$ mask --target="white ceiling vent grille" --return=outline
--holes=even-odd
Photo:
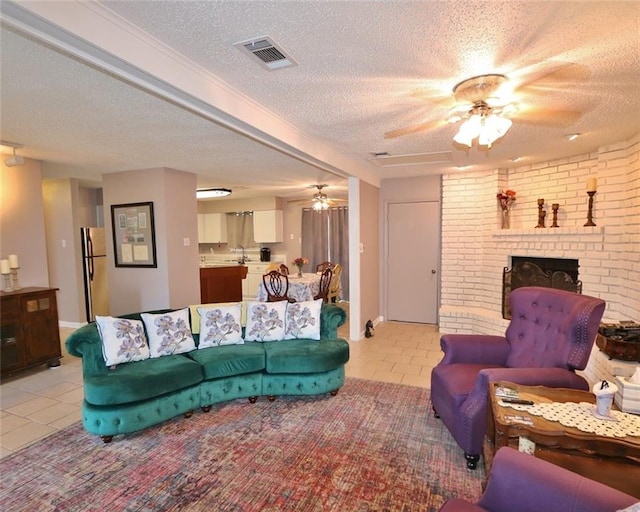
[[[270,70],[274,70],[298,65],[279,45],[278,45],[269,37],[265,36],[240,42],[233,44],[240,50],[254,56],[263,66]]]

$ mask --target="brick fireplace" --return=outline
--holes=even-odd
[[[509,322],[502,315],[502,272],[505,267],[511,268],[513,255],[541,258],[569,259],[579,261],[579,279],[582,283],[582,293],[602,298],[608,303],[603,321],[640,320],[640,200],[640,135],[628,141],[601,148],[593,153],[516,168],[443,176],[442,193],[442,230],[441,287],[439,326],[441,333],[503,334]],[[498,190],[508,188],[517,191],[517,200],[511,212],[511,229],[500,229],[500,214],[496,197]],[[558,228],[536,228],[538,216],[538,201],[541,197],[549,211],[551,203],[559,203]],[[598,177],[598,190],[594,198],[593,216],[596,226],[584,226],[587,219],[586,183],[589,177]]]

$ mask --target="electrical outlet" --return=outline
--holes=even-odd
[[[61,243],[62,248],[65,248],[66,246],[66,241],[67,240],[63,239],[62,238]]]
[[[186,237],[184,238],[183,239],[183,245],[186,246],[190,246],[190,238]]]

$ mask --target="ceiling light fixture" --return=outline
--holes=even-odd
[[[327,195],[321,192],[319,192],[313,195],[313,204],[312,208],[317,211],[327,210],[329,208],[328,197]]]
[[[0,145],[7,147],[12,149],[13,156],[4,159],[4,163],[9,167],[18,166],[24,165],[24,158],[20,156],[16,155],[16,149],[23,147],[21,144],[4,141],[0,141]]]
[[[484,101],[477,101],[469,112],[470,117],[461,125],[459,130],[453,139],[457,143],[472,147],[474,139],[478,139],[478,144],[491,148],[492,143],[506,134],[512,124],[511,120],[501,117],[496,114],[492,113],[492,108],[487,105]]]
[[[581,135],[578,133],[572,133],[574,134],[569,134],[565,135],[565,137],[568,141],[572,141],[578,138]]]
[[[205,199],[226,197],[232,193],[231,189],[223,188],[212,188],[208,189],[200,189],[196,190],[196,195],[197,199]]]

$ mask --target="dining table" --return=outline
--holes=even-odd
[[[289,286],[287,294],[290,299],[297,302],[314,300],[314,297],[318,294],[321,274],[313,273],[303,273],[301,277],[296,274],[288,274]],[[257,290],[256,299],[259,301],[267,301],[267,293],[264,286],[264,282],[260,282]]]

